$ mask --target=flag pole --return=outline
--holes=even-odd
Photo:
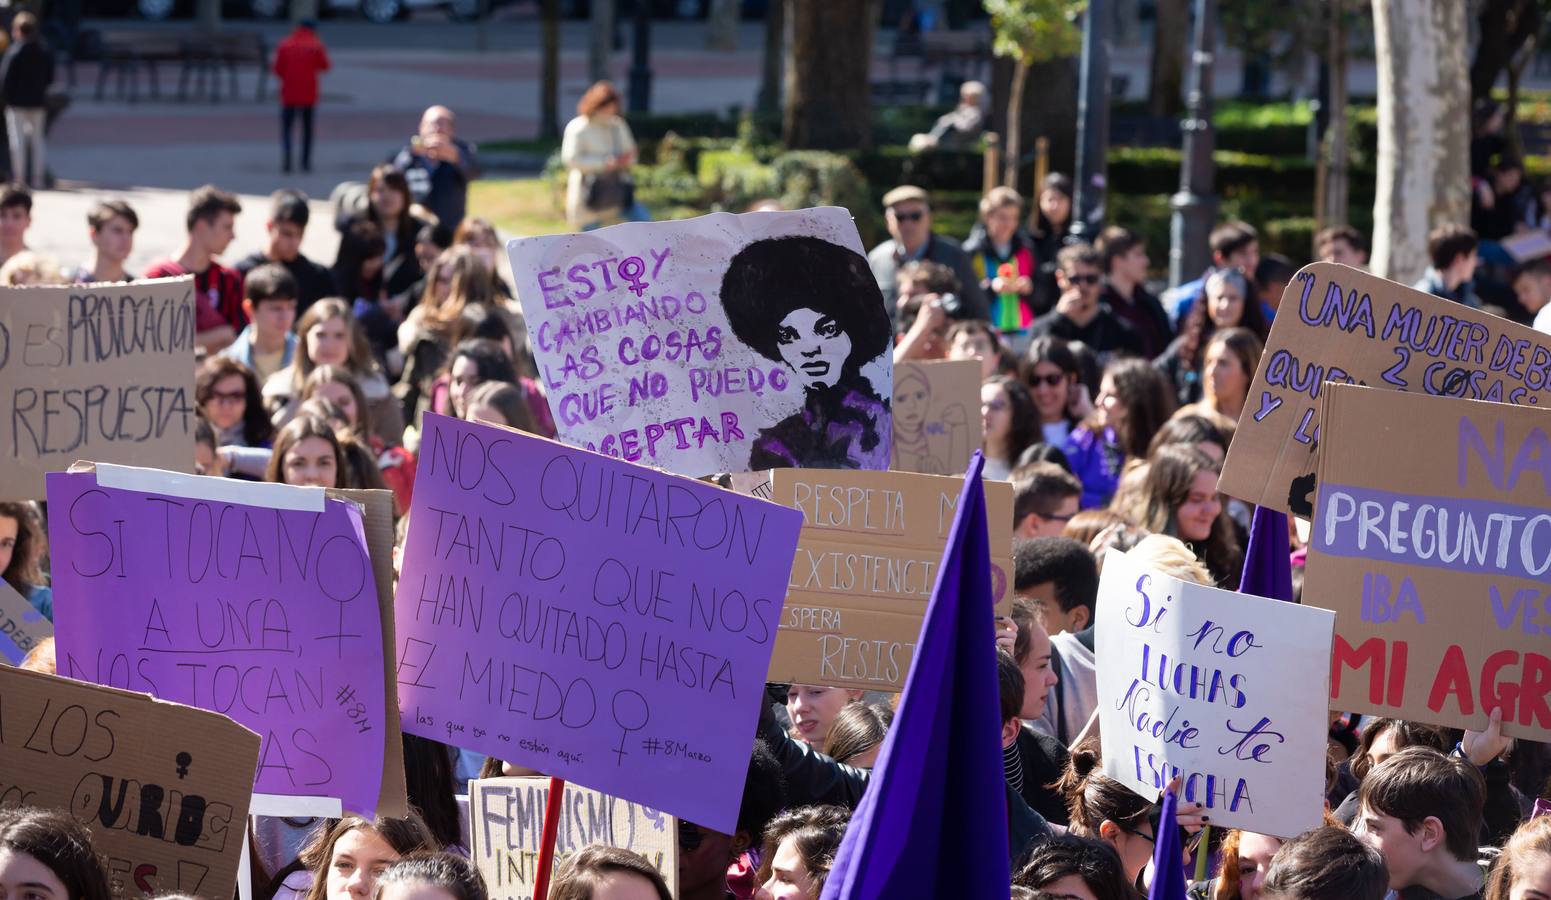
[[[1200,840],[1197,847],[1193,881],[1202,882],[1206,881],[1209,852],[1209,844],[1211,836],[1211,826],[1203,823]]]
[[[565,785],[564,779],[551,776],[549,782],[549,788],[535,875],[533,897],[537,900],[547,900],[550,879],[561,814],[561,803]]]

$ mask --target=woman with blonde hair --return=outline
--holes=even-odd
[[[637,149],[631,130],[622,115],[622,99],[609,81],[599,81],[592,85],[578,101],[576,117],[565,126],[561,150],[561,161],[568,171],[566,202],[566,219],[574,230],[585,231],[624,220],[641,222],[649,217],[636,200],[630,170],[637,158]]]
[[[1485,900],[1523,900],[1551,895],[1551,817],[1537,816],[1526,821],[1516,830],[1504,846],[1486,881]]]
[[[295,330],[300,338],[292,364],[269,377],[263,388],[264,398],[274,411],[273,420],[277,427],[283,426],[295,416],[308,378],[316,367],[327,364],[344,368],[356,378],[367,402],[375,432],[389,446],[397,446],[402,442],[404,426],[402,414],[379,364],[374,357],[348,303],[340,298],[326,298],[312,305],[297,321]]]

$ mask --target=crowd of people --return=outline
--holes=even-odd
[[[1175,822],[1162,821],[1159,798],[1142,797],[1104,774],[1096,716],[1095,602],[1106,552],[1119,547],[1150,568],[1196,583],[1237,588],[1252,508],[1220,494],[1217,481],[1294,261],[1261,253],[1254,227],[1225,221],[1210,234],[1211,270],[1161,297],[1149,289],[1149,248],[1134,230],[1112,225],[1091,245],[1071,240],[1072,181],[1058,173],[1045,179],[1032,209],[1009,187],[983,197],[978,224],[962,243],[934,230],[929,192],[903,185],[883,197],[889,237],[866,258],[895,327],[894,360],[978,360],[986,477],[1013,483],[1014,606],[996,634],[1010,854],[1013,897],[1134,900],[1154,877],[1154,846],[1165,828],[1181,827],[1185,855],[1208,854],[1211,874],[1190,889],[1212,900],[1467,900],[1531,900],[1551,894],[1551,820],[1535,817],[1551,768],[1547,745],[1503,739],[1498,721],[1481,733],[1339,712],[1329,724],[1325,826],[1294,837],[1212,829],[1201,805],[1181,802]],[[419,417],[425,410],[556,435],[513,288],[498,272],[501,242],[490,222],[467,214],[466,187],[478,164],[446,107],[431,108],[414,140],[358,187],[335,192],[339,255],[327,266],[300,253],[312,206],[300,192],[280,190],[268,202],[265,245],[230,263],[235,217],[256,213],[213,185],[191,193],[183,243],[139,274],[125,270],[139,222],[127,203],[105,199],[87,216],[94,257],[68,269],[26,248],[33,198],[19,186],[0,192],[0,284],[31,285],[193,275],[196,301],[198,427],[194,458],[201,474],[311,486],[389,489],[402,516],[414,492]],[[773,685],[763,697],[736,828],[730,835],[686,820],[678,824],[677,898],[818,898],[893,719],[896,697],[820,685]],[[458,802],[470,778],[537,773],[419,737],[404,737],[411,817],[257,821],[253,835],[253,896],[338,900],[484,900],[487,891],[468,859],[467,809]],[[105,900],[111,893],[86,831],[67,815],[41,809],[0,810],[0,897]],[[627,179],[635,148],[611,87],[599,84],[585,96],[565,138],[568,214],[578,229],[643,216]],[[1471,230],[1452,226],[1434,234],[1426,290],[1546,324],[1551,265],[1497,266],[1496,291],[1474,291],[1482,244]],[[553,898],[670,898],[667,881],[640,855],[596,845],[567,858],[550,893]],[[45,616],[53,615],[40,510],[28,503],[0,503],[0,574]],[[1338,226],[1317,236],[1318,259],[1364,266],[1367,243],[1354,228]],[[1296,584],[1307,535],[1290,533]],[[44,645],[26,665],[51,671],[52,646]]]

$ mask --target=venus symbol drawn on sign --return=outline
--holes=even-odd
[[[615,751],[617,764],[622,766],[622,759],[626,752],[623,748],[630,732],[644,728],[650,719],[649,708],[643,695],[631,688],[616,692],[611,705],[613,716],[616,722],[622,729],[620,744]],[[633,714],[627,707],[622,713],[620,700],[627,695],[635,698],[639,710]],[[640,719],[639,724],[632,725],[626,723],[631,720]]]
[[[621,277],[629,283],[629,290],[640,298],[650,284],[642,279],[647,267],[641,257],[633,256],[625,259],[619,264],[618,271]]]

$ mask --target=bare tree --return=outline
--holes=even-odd
[[[815,149],[867,148],[871,143],[871,67],[874,37],[881,9],[881,0],[792,0],[786,11],[792,20],[783,115],[783,140],[790,148]]]
[[[615,0],[591,0],[590,15],[589,66],[589,79],[594,82],[608,79],[610,75],[610,61],[613,53],[616,6]]]
[[[1149,80],[1149,114],[1155,117],[1177,117],[1184,112],[1183,93],[1186,48],[1189,44],[1189,16],[1188,0],[1157,0]]]
[[[541,9],[542,21],[542,70],[540,134],[544,137],[557,137],[561,134],[558,113],[560,35],[560,0],[543,0]]]
[[[1373,0],[1378,86],[1378,154],[1372,267],[1379,275],[1407,283],[1419,277],[1427,265],[1426,244],[1428,231],[1442,224],[1469,221],[1469,82],[1467,60],[1466,5],[1458,0]]]
[[[757,109],[764,114],[773,115],[780,111],[786,53],[785,48],[788,17],[786,11],[791,0],[770,0],[766,13],[761,80],[756,102]]]
[[[725,52],[737,51],[737,39],[741,8],[741,0],[711,0],[707,20],[707,49]]]

